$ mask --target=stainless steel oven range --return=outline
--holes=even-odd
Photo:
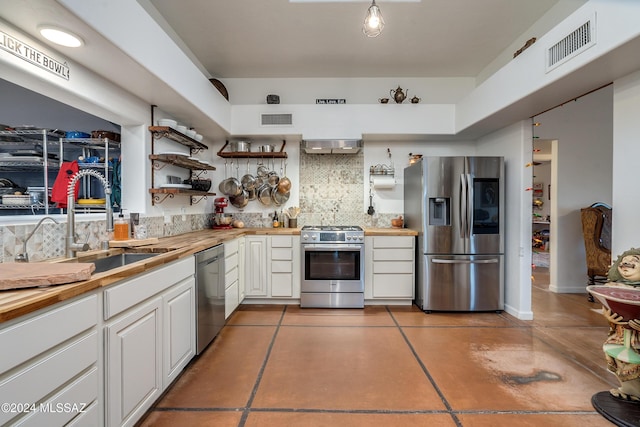
[[[328,308],[364,308],[364,231],[359,226],[305,226],[301,229],[302,273],[300,307]]]

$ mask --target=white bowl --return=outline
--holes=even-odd
[[[196,135],[196,131],[191,129],[187,129],[185,133],[185,134],[191,138],[195,138]]]
[[[158,125],[161,126],[175,127],[177,125],[177,121],[169,119],[162,119],[158,120]]]
[[[198,141],[202,141],[203,139],[203,135],[196,133],[194,140],[195,138]]]
[[[179,132],[185,134],[186,134],[187,129],[186,126],[182,125],[177,125],[175,129]]]

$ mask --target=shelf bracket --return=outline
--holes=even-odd
[[[161,197],[160,195],[156,194],[153,196],[153,200],[154,204],[160,204],[164,202],[167,198],[173,198],[175,194],[169,193],[165,194]]]
[[[156,170],[160,170],[164,168],[167,164],[166,163],[156,162],[158,161],[153,161],[153,169]]]
[[[166,131],[152,131],[152,135],[153,139],[161,139],[168,136],[170,132]]]
[[[204,199],[208,199],[207,198],[206,194],[205,196],[191,196],[191,203],[189,204],[193,205],[197,204]]]

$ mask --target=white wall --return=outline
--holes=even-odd
[[[640,155],[640,143],[638,142],[640,135],[640,70],[614,82],[613,109],[613,170],[612,255],[614,260],[623,252],[633,247],[640,247],[640,229],[638,225],[638,212],[640,212],[640,198],[637,190],[636,177]]]
[[[475,79],[467,77],[463,78],[319,78],[315,79],[299,78],[224,78],[224,84],[229,93],[229,99],[232,105],[255,105],[266,104],[266,94],[279,94],[281,104],[315,104],[316,99],[345,99],[348,104],[377,104],[380,98],[390,98],[390,104],[394,104],[390,91],[400,87],[409,99],[417,95],[421,103],[436,104],[454,104],[472,91],[475,86]]]
[[[581,293],[585,291],[586,279],[586,262],[580,214],[580,209],[597,201],[612,204],[613,114],[613,87],[609,86],[600,90],[535,117],[535,121],[540,123],[535,132],[541,139],[554,139],[552,158],[552,190],[550,240],[550,290],[557,292],[568,292]]]
[[[365,141],[364,154],[364,178],[365,176],[363,199],[364,212],[369,204],[369,191],[370,187],[369,171],[370,167],[380,164],[385,165],[393,164],[395,171],[395,184],[394,188],[373,189],[373,201],[377,213],[387,213],[396,214],[404,212],[404,168],[409,165],[409,154],[421,154],[425,156],[439,156],[476,155],[476,144],[472,141],[457,141],[453,142],[433,141],[401,142],[395,141],[384,142],[379,141]],[[387,148],[391,151],[391,161],[388,156]]]
[[[532,160],[532,127],[530,121],[522,121],[495,132],[478,141],[477,154],[483,156],[505,156],[505,235],[505,311],[523,320],[529,320],[533,318],[531,303],[531,193],[525,190],[532,184],[531,168],[523,167]]]

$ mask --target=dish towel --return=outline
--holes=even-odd
[[[71,162],[64,162],[62,163],[58,174],[53,186],[52,191],[51,200],[53,203],[57,203],[57,207],[62,208],[67,207],[67,189],[69,184],[73,177],[79,170],[78,162],[74,160]],[[78,182],[76,183],[74,199],[77,199],[79,190]]]

